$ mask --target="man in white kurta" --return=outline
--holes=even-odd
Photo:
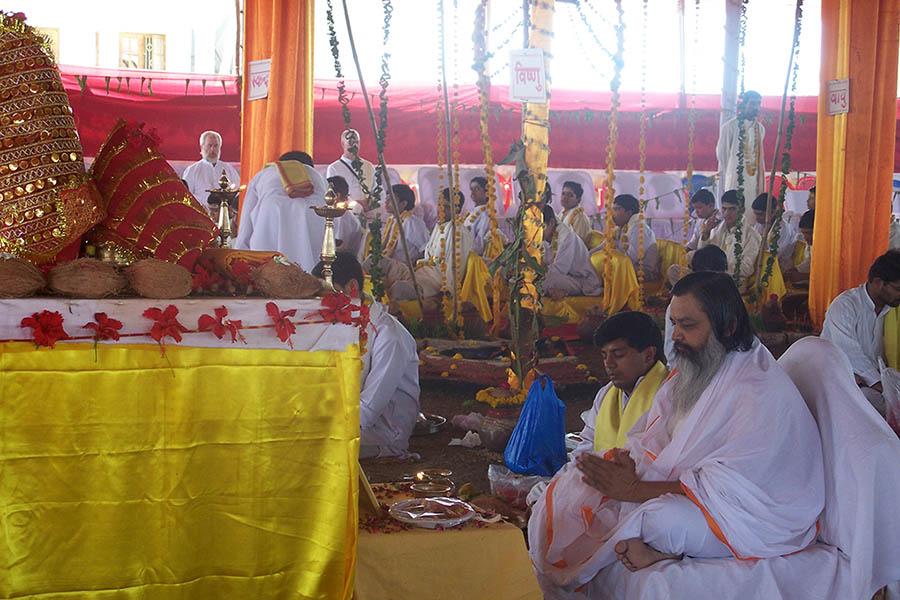
[[[235,248],[253,250],[278,251],[308,272],[318,263],[324,236],[324,219],[316,215],[309,207],[324,204],[324,195],[327,190],[326,180],[308,164],[303,165],[309,179],[313,185],[313,191],[310,196],[291,198],[285,190],[285,184],[275,164],[270,164],[262,169],[249,183],[242,206]]]
[[[829,340],[841,349],[850,361],[858,384],[867,398],[881,414],[886,414],[879,360],[883,359],[884,345],[884,319],[889,310],[900,305],[900,251],[890,250],[875,261],[870,268],[867,282],[842,293],[833,300],[827,311],[821,337]]]
[[[362,181],[369,190],[374,190],[375,178],[375,169],[371,162],[359,156],[360,148],[360,136],[356,130],[349,129],[342,132],[341,136],[342,156],[327,167],[326,178],[338,175],[342,177],[347,181],[349,188],[348,197],[368,210],[368,201],[363,192],[359,175],[352,164],[357,156],[361,162]]]
[[[336,240],[338,244],[338,250],[342,252],[349,252],[358,256],[365,234],[360,219],[352,210],[348,210],[334,222]],[[340,176],[327,177],[328,185],[335,195],[335,202],[346,205],[349,201],[349,186],[346,180]]]
[[[615,197],[612,210],[613,220],[617,228],[615,233],[616,249],[627,255],[631,260],[637,273],[642,264],[646,281],[653,281],[659,279],[660,259],[655,234],[645,219],[642,226],[639,211],[639,201],[633,195],[623,194]],[[640,259],[640,250],[643,246],[643,260]],[[643,230],[643,240],[641,235]]]
[[[800,236],[797,231],[784,215],[782,215],[777,243],[777,257],[783,273],[793,268],[793,258],[796,244]],[[761,237],[765,234],[766,224],[766,200],[769,194],[761,194],[751,203],[754,216],[754,228]],[[770,203],[769,212],[769,218],[774,221],[776,213],[776,203],[777,199],[773,197]],[[769,232],[768,240],[763,250],[768,251],[775,236],[774,225]]]
[[[470,184],[470,195],[475,206],[473,210],[464,218],[464,225],[472,231],[473,241],[473,251],[480,256],[484,256],[485,251],[489,249],[489,242],[491,233],[490,220],[487,203],[488,199],[486,187],[488,180],[484,177],[475,177]],[[506,239],[498,227],[497,233],[505,244]]]
[[[719,224],[708,233],[704,230],[698,243],[698,247],[702,248],[708,245],[714,245],[720,248],[725,254],[728,260],[728,269],[730,274],[734,274],[737,261],[737,240],[736,236],[739,211],[739,204],[736,192],[731,190],[723,194],[721,211],[723,219]],[[761,244],[761,236],[752,226],[750,221],[745,220],[742,225],[740,267],[739,271],[742,289],[748,289],[752,283],[756,270],[756,263]]]
[[[589,249],[591,244],[592,230],[590,221],[581,205],[583,197],[583,188],[579,183],[572,181],[566,181],[563,185],[560,200],[563,210],[560,216],[560,221],[570,227],[574,232],[584,243]]]
[[[736,286],[727,274],[693,273],[680,280],[673,291],[672,318],[675,324],[677,358],[673,375],[660,387],[651,410],[632,428],[626,445],[603,454],[582,452],[556,475],[533,507],[528,527],[530,553],[546,598],[599,598],[590,589],[606,575],[604,570],[618,560],[631,572],[684,556],[710,558],[767,558],[787,555],[803,549],[816,540],[816,522],[825,504],[823,453],[817,426],[797,388],[764,346],[755,341],[750,320]]]
[[[444,205],[444,221],[436,225],[425,248],[424,257],[416,267],[416,277],[425,298],[431,298],[443,292],[454,293],[457,285],[461,286],[465,278],[467,258],[473,250],[473,238],[471,230],[464,225],[462,216],[457,216],[455,228],[451,224],[449,198],[450,192],[445,188],[440,195],[440,200]],[[463,194],[459,193],[457,199],[457,215],[461,209],[464,201]],[[458,236],[454,255],[454,229]],[[458,272],[458,279],[454,279],[454,274]],[[458,263],[455,270],[454,263]]]
[[[415,203],[415,193],[407,184],[396,184],[392,186],[392,191],[400,211],[401,228],[405,238],[410,256],[410,260],[414,263],[423,256],[425,248],[430,238],[430,234],[423,219],[414,213]],[[405,262],[405,258],[402,243],[400,239],[400,231],[397,227],[393,211],[390,211],[384,225],[382,238],[383,244],[383,255],[392,259]]]
[[[362,357],[363,361],[360,401],[360,458],[402,457],[407,455],[410,437],[420,410],[419,400],[420,390],[418,375],[419,360],[415,340],[397,319],[390,315],[381,303],[372,300],[370,307],[370,322],[367,328],[366,350]],[[363,271],[355,256],[340,252],[332,266],[334,287],[353,298],[358,298],[363,284]],[[312,273],[321,276],[322,266],[321,262]]]
[[[719,197],[729,190],[738,189],[738,148],[740,144],[739,126],[742,125],[745,133],[744,146],[744,196],[746,200],[745,213],[748,222],[752,222],[750,202],[765,190],[765,166],[763,144],[766,130],[757,118],[762,98],[757,92],[749,90],[742,95],[738,105],[738,114],[744,118],[734,117],[722,124],[716,148],[719,178]]]
[[[543,247],[546,270],[543,282],[543,289],[550,297],[561,298],[565,296],[598,296],[602,294],[602,284],[590,260],[590,256],[585,245],[569,226],[562,223],[558,223],[552,208],[548,204],[543,206]]]
[[[214,131],[204,131],[200,137],[200,150],[202,159],[188,166],[183,173],[182,176],[191,194],[205,206],[209,195],[208,189],[220,189],[220,179],[224,170],[231,187],[236,189],[240,184],[240,177],[238,172],[232,165],[220,160],[222,141],[221,135]]]

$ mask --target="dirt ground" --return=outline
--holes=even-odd
[[[442,430],[435,434],[411,437],[409,450],[422,456],[420,461],[362,460],[362,466],[371,482],[389,482],[401,480],[403,476],[428,468],[443,468],[453,470],[451,479],[459,486],[469,481],[478,490],[489,492],[487,469],[489,464],[503,464],[502,454],[482,448],[469,449],[458,446],[447,446],[452,438],[460,438],[466,433],[450,425],[450,421],[454,415],[474,412],[487,413],[489,406],[474,401],[475,392],[482,386],[442,381],[422,381],[420,401],[422,413],[441,415],[447,419],[447,423]],[[597,392],[605,382],[601,381],[597,383],[557,387],[557,394],[566,406],[566,432],[581,431],[582,425],[579,415],[590,407]],[[602,373],[597,352],[590,348],[584,348],[578,355],[595,372]]]

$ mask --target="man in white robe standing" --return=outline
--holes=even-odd
[[[739,132],[741,126],[745,133],[743,143],[745,216],[748,222],[752,222],[750,202],[765,190],[765,180],[766,176],[763,145],[765,134],[765,128],[757,118],[761,103],[761,95],[757,92],[748,89],[742,94],[737,107],[738,115],[722,124],[716,148],[716,155],[718,160],[719,190],[720,197],[728,190],[738,189],[738,150],[741,142]]]
[[[601,586],[605,568],[618,561],[633,572],[660,561],[689,557],[750,559],[783,556],[804,549],[816,540],[816,523],[825,501],[823,454],[817,425],[794,384],[764,346],[757,342],[744,303],[730,275],[705,272],[688,274],[674,286],[671,315],[677,352],[673,373],[660,389],[650,411],[632,428],[625,448],[614,449],[601,456],[590,451],[580,453],[556,475],[534,506],[528,527],[530,553],[546,598],[578,598],[601,597],[590,593],[594,583]]]
[[[369,190],[374,190],[375,178],[375,170],[373,164],[359,155],[360,149],[360,135],[355,129],[346,129],[341,135],[342,156],[327,167],[326,177],[331,177],[337,175],[344,177],[349,187],[349,198],[362,206],[365,212],[369,212],[368,201],[363,192],[359,175],[353,165],[354,161],[358,157],[361,163],[362,181]]]
[[[857,383],[870,403],[884,416],[886,411],[879,360],[883,358],[884,346],[884,319],[890,309],[900,305],[900,250],[890,250],[874,261],[869,270],[867,283],[843,292],[833,300],[827,311],[821,337],[829,340],[844,352],[852,366]]]
[[[231,187],[236,188],[240,183],[240,177],[238,172],[232,165],[220,160],[222,145],[222,137],[217,131],[204,131],[200,136],[200,150],[202,159],[190,165],[184,170],[182,177],[192,195],[205,206],[208,199],[210,189],[219,189],[219,183],[224,170]]]
[[[552,207],[547,203],[543,207],[543,247],[546,269],[542,287],[550,298],[561,299],[566,296],[598,296],[602,294],[602,284],[592,264],[586,247],[582,241],[568,225],[558,222]]]
[[[279,252],[308,272],[318,263],[324,236],[324,219],[316,215],[309,207],[324,204],[324,196],[327,190],[326,180],[314,170],[312,158],[304,152],[294,151],[281,156],[278,163],[294,161],[302,168],[302,183],[285,181],[283,169],[277,164],[268,164],[249,182],[241,211],[238,232],[234,247],[238,249],[271,251]],[[294,189],[301,188],[308,191],[295,192]]]
[[[404,457],[408,455],[409,439],[415,425],[420,409],[419,401],[420,389],[418,376],[419,360],[415,340],[399,321],[389,313],[381,303],[373,300],[370,304],[370,322],[367,328],[366,351],[362,357],[363,363],[360,397],[360,458]],[[360,298],[363,284],[363,271],[357,259],[349,253],[338,253],[332,266],[334,287],[352,298]],[[323,264],[319,263],[312,272],[321,278]]]

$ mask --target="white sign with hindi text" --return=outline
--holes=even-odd
[[[271,59],[263,59],[265,60],[250,61],[249,66],[248,80],[249,84],[248,91],[248,99],[249,101],[267,98],[268,92],[270,75]]]
[[[528,48],[510,51],[510,79],[509,96],[511,101],[542,103],[547,103],[547,88],[545,74],[545,65],[543,49]]]
[[[843,79],[839,80],[830,80],[827,82],[828,86],[828,115],[834,115],[848,113],[850,105],[849,83],[849,79]]]

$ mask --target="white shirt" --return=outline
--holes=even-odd
[[[353,168],[353,163],[352,159],[343,156],[326,167],[326,178],[337,176],[341,176],[346,180],[349,189],[348,198],[351,200],[362,203],[364,198],[363,192],[355,171]],[[373,189],[375,180],[373,163],[365,159],[361,158],[362,166],[363,179],[370,191]]]
[[[374,301],[370,307],[370,323],[368,329],[367,350],[363,357],[360,409],[361,446],[375,446],[379,448],[378,456],[390,456],[402,454],[407,450],[409,438],[414,427],[419,410],[419,360],[415,340],[397,319],[390,315],[380,303]]]
[[[754,199],[765,190],[765,164],[762,146],[765,135],[765,128],[756,118],[753,122],[744,120],[746,132],[744,170],[745,222],[753,217],[751,205]],[[738,119],[735,117],[722,124],[716,148],[720,181],[718,199],[727,191],[738,188]]]
[[[439,269],[446,269],[446,281],[449,289],[454,281],[453,260],[453,229],[448,222],[436,225],[426,246],[424,256],[425,260],[433,264]],[[464,279],[466,263],[469,254],[473,248],[473,239],[471,230],[460,223],[458,226],[460,231],[459,248],[459,257],[461,261],[460,282]]]
[[[423,256],[425,248],[429,241],[431,235],[423,219],[412,212],[408,211],[401,215],[402,229],[407,242],[410,258],[413,263]],[[402,241],[398,237],[392,252],[393,253],[388,257],[405,263]],[[387,225],[393,223],[394,218],[392,214],[388,219]],[[389,232],[389,227],[385,226],[382,231]],[[383,239],[383,243],[387,241]]]
[[[582,208],[579,206],[572,209],[567,209],[562,212],[560,221],[570,226],[578,237],[588,246],[589,246],[592,229],[590,220],[587,216]]]
[[[881,380],[879,360],[883,355],[883,325],[885,316],[891,307],[886,306],[876,315],[874,303],[866,290],[866,283],[845,291],[833,300],[827,311],[821,337],[830,341],[840,348],[848,358],[855,374],[864,380],[867,385],[873,385]]]
[[[251,180],[247,188],[239,222],[238,232],[234,248],[243,249],[281,252],[291,261],[301,266],[305,271],[310,272],[319,261],[324,237],[325,221],[311,210],[311,206],[324,205],[324,195],[327,189],[327,181],[311,167],[304,165],[314,186],[314,193],[305,198],[290,198],[285,192],[277,168],[272,165],[264,168]]]
[[[619,229],[616,244],[617,249],[629,257],[637,270],[639,266],[640,230],[640,214],[633,214],[624,227]],[[643,241],[644,253],[643,262],[646,278],[651,279],[658,279],[660,263],[655,234],[650,227],[645,219],[643,225],[644,236]]]
[[[781,228],[779,234],[777,254],[779,264],[783,272],[793,268],[793,256],[796,242],[802,237],[798,230],[790,223],[786,219],[782,218]],[[765,230],[765,226],[756,222],[754,228],[761,237]],[[770,239],[774,238],[774,232],[770,230]],[[766,249],[768,251],[768,243]]]
[[[740,276],[743,283],[749,280],[756,272],[756,262],[760,250],[761,236],[753,227],[746,227],[746,221],[742,231],[742,243],[743,249],[741,259]],[[712,230],[708,240],[699,240],[698,247],[702,248],[708,245],[714,245],[720,248],[725,253],[728,263],[728,273],[732,275],[735,271],[736,254],[735,249],[735,238],[734,229],[728,229],[724,221]]]
[[[585,295],[593,295],[598,294],[602,287],[598,276],[590,260],[590,255],[585,245],[569,226],[564,223],[557,223],[556,234],[555,252],[553,252],[554,244],[546,242],[543,244],[548,272],[554,272],[560,275],[572,277],[583,281],[582,290]]]
[[[360,219],[352,210],[348,210],[345,214],[335,220],[334,224],[335,228],[335,237],[343,242],[337,250],[352,253],[358,256],[365,234]]]
[[[186,182],[189,190],[202,205],[206,206],[210,189],[219,189],[219,182],[224,168],[231,187],[237,188],[240,183],[240,176],[238,172],[232,165],[220,160],[215,164],[203,159],[190,165],[184,170],[182,177]]]
[[[898,223],[896,219],[892,218],[889,230],[889,249],[896,249],[900,248],[900,223]]]

